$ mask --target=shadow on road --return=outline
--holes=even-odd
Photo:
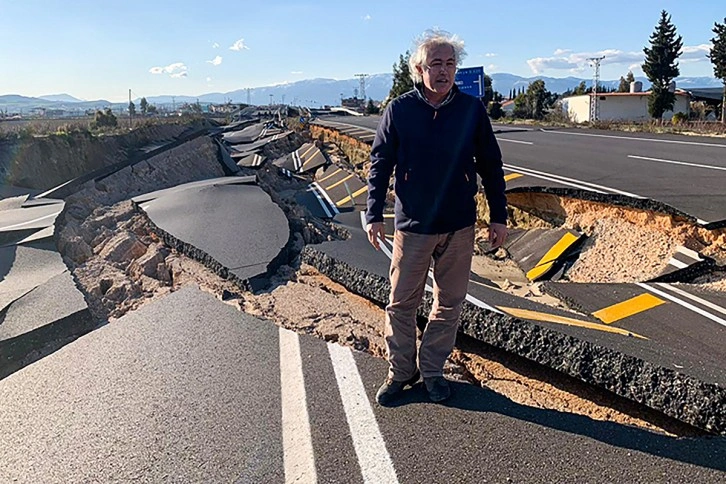
[[[463,383],[451,382],[452,398],[444,403],[444,406],[468,411],[496,413],[553,429],[580,435],[611,445],[720,471],[726,471],[726,438],[714,436],[699,438],[675,438],[638,428],[612,422],[594,420],[586,416],[527,406],[516,403],[490,390]],[[393,406],[398,407],[414,403],[431,403],[421,382],[410,390],[406,391]]]

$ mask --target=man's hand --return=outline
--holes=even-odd
[[[508,232],[506,224],[496,223],[491,223],[489,229],[489,234],[490,250],[495,250],[502,246],[505,242],[507,238]]]
[[[384,223],[382,222],[375,222],[373,223],[367,224],[366,229],[369,241],[376,250],[380,250],[379,239],[378,241],[379,236],[382,240],[385,236]]]

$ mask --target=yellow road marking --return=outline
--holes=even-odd
[[[368,186],[364,186],[364,187],[353,193],[352,196],[353,199],[359,195],[367,191]],[[336,205],[336,206],[340,206],[345,203],[349,202],[351,200],[351,196],[348,196],[335,203],[337,204]]]
[[[626,336],[632,336],[641,339],[647,340],[648,338],[633,332],[620,328],[599,324],[551,314],[522,309],[497,306],[499,310],[518,318],[561,324],[623,335]]]
[[[604,323],[609,324],[650,309],[665,303],[665,301],[648,293],[644,293],[627,300],[596,311],[591,314],[604,322]]]
[[[504,178],[505,182],[508,182],[512,180],[523,176],[522,174],[516,173],[510,173],[512,174],[505,175]]]
[[[317,181],[320,183],[332,177],[342,171],[342,168],[338,168],[338,169],[326,176],[319,180]]]
[[[395,238],[394,235],[389,234],[385,234],[385,237],[392,240]]]
[[[384,214],[383,217],[386,218],[395,218],[395,214]]]
[[[354,176],[351,174],[349,175],[327,187],[326,186],[326,190],[329,190],[341,184]]]
[[[315,148],[315,145],[313,144],[306,150],[304,154],[300,155],[299,154],[300,158],[304,158],[309,152]]]
[[[323,156],[321,152],[318,152],[303,163],[302,167],[304,168],[307,164],[314,160],[319,156]]]
[[[527,278],[533,281],[542,276],[551,269],[554,263],[568,247],[578,240],[578,237],[568,232],[566,232],[555,245],[551,247],[534,268],[527,272]]]

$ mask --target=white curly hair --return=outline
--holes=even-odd
[[[429,49],[443,45],[450,46],[453,50],[457,66],[461,65],[461,61],[466,57],[465,44],[457,35],[436,28],[427,30],[415,40],[411,55],[409,59],[409,66],[410,76],[414,83],[418,84],[423,81],[421,74],[417,70],[416,66],[422,66],[425,61],[426,55]]]

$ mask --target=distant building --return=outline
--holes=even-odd
[[[511,116],[514,110],[515,105],[515,101],[513,100],[508,100],[504,102],[501,104],[503,112],[508,116]]]
[[[356,97],[351,98],[346,98],[341,100],[341,104],[343,108],[344,107],[355,110],[362,111],[365,107],[365,99],[360,99]]]
[[[642,83],[635,82],[631,84],[631,91],[626,93],[597,93],[598,99],[598,119],[602,121],[647,121],[651,118],[648,112],[648,98],[649,92],[642,92]],[[578,123],[590,122],[590,108],[594,94],[586,94],[564,98],[561,102],[562,108],[571,121]],[[676,97],[673,111],[666,111],[663,116],[664,121],[671,119],[675,113],[680,112],[688,115],[690,110],[690,97],[687,92],[680,90],[675,90],[675,85],[673,87]]]

